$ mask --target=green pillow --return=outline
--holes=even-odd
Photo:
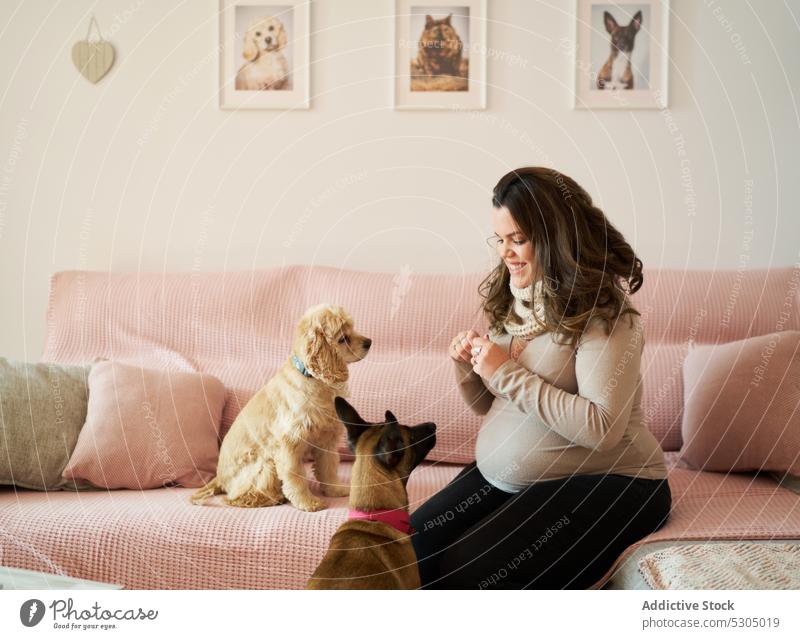
[[[90,366],[69,366],[57,364],[17,362],[0,357],[0,484],[10,484],[20,487],[40,490],[75,489],[74,482],[63,479],[61,475],[71,456],[87,414],[88,386],[87,379]]]

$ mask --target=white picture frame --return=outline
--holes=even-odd
[[[310,0],[219,0],[219,108],[224,109],[306,109],[310,107]]]
[[[573,0],[573,14],[575,21],[574,42],[571,47],[573,55],[573,109],[662,109],[668,107],[669,31],[669,0]],[[612,34],[609,27],[616,32],[618,27],[629,31],[615,33],[621,42],[630,32],[630,28],[638,22],[640,26],[633,41],[633,47],[627,58],[630,62],[630,73],[609,73],[617,62],[616,70],[625,68],[626,58],[619,55],[612,57]],[[611,25],[607,24],[604,16],[607,11],[612,17]],[[630,89],[626,80],[633,85]],[[605,80],[611,76],[611,83]]]
[[[395,0],[392,100],[394,108],[399,110],[418,109],[474,109],[481,110],[486,108],[486,55],[487,51],[486,28],[487,17],[485,0]],[[453,13],[448,24],[462,42],[462,58],[457,71],[448,71],[446,67],[434,63],[429,74],[415,62],[428,14],[436,21],[444,20]]]

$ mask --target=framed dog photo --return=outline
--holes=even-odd
[[[271,2],[252,0],[220,0],[219,26],[220,32],[220,107],[224,109],[296,109],[309,107],[309,43],[310,39],[309,0],[278,0]]]
[[[486,108],[486,0],[441,0],[433,2],[418,0],[395,0],[395,38],[393,100],[395,109],[444,109],[461,108],[482,109]]]
[[[575,75],[574,108],[603,109],[666,108],[667,102],[669,0],[622,0],[618,1],[586,0],[575,0],[576,29],[574,46],[565,45],[573,50]]]

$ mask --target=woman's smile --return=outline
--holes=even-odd
[[[530,271],[528,262],[518,262],[506,260],[506,265],[509,271],[511,279],[514,285],[519,288],[523,288],[529,286],[531,283]]]

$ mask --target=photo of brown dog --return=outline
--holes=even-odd
[[[334,533],[326,554],[308,582],[306,589],[417,589],[421,585],[415,554],[410,537],[407,484],[410,473],[428,454],[436,442],[436,425],[428,422],[412,427],[401,425],[393,414],[387,409],[384,422],[370,423],[364,420],[344,398],[335,398],[336,412],[347,430],[349,446],[356,456],[351,478],[349,519]]]
[[[334,399],[338,395],[347,395],[348,365],[365,358],[373,341],[354,330],[352,318],[342,306],[322,304],[307,309],[296,327],[292,353],[273,377],[248,402],[236,418],[221,444],[216,477],[193,495],[191,501],[197,504],[214,495],[225,493],[225,503],[233,506],[248,507],[274,506],[288,501],[302,511],[316,511],[326,508],[326,503],[311,493],[302,458],[308,453],[312,454],[314,472],[324,496],[339,497],[348,495],[348,487],[337,482],[339,458],[337,448],[342,432],[342,424],[335,410]]]
[[[642,11],[637,11],[626,26],[620,26],[614,16],[608,11],[603,11],[603,23],[610,38],[610,52],[597,77],[597,90],[632,90],[634,86],[634,74],[632,68],[632,58],[636,37],[642,26]]]

